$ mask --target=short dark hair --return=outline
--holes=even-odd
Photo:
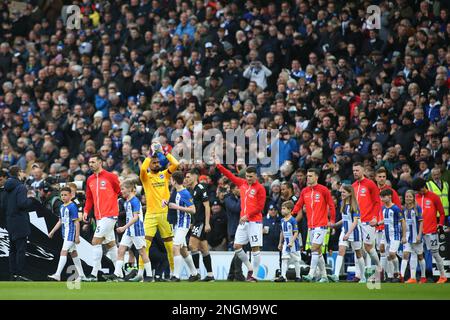
[[[287,187],[291,190],[295,189],[294,188],[292,183],[288,181],[285,181],[281,183],[281,185],[285,185]]]
[[[65,192],[72,193],[72,191],[70,187],[66,186],[62,188],[61,187],[60,193]]]
[[[13,177],[18,177],[19,175],[19,171],[20,173],[21,169],[19,166],[15,165],[14,165],[10,167],[9,172],[10,176]]]
[[[314,173],[318,178],[320,175],[320,170],[316,168],[311,168],[306,171],[309,172]]]
[[[359,162],[355,162],[353,165],[353,167],[357,166],[364,167],[363,163]]]
[[[183,184],[184,176],[184,174],[180,171],[175,171],[172,175],[172,177],[176,183],[180,185]]]
[[[250,174],[255,173],[256,175],[257,171],[255,167],[247,167],[245,172]]]
[[[392,190],[390,189],[385,189],[381,191],[380,194],[381,197],[388,196],[392,196],[393,194]]]
[[[383,167],[380,167],[376,172],[376,174],[384,173],[387,174],[387,170]]]
[[[95,153],[89,158],[97,158],[98,160],[102,160],[103,159],[101,155],[99,153]]]
[[[419,191],[425,187],[426,187],[426,181],[422,178],[416,178],[416,179],[412,181],[412,187],[414,191]]]
[[[0,177],[8,177],[9,176],[7,171],[3,169],[1,170],[0,171]]]

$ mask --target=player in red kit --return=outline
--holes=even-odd
[[[416,197],[416,204],[422,209],[423,221],[423,233],[426,246],[431,251],[432,255],[436,262],[437,267],[440,273],[440,277],[437,283],[446,283],[447,279],[445,276],[444,263],[442,258],[439,253],[438,228],[443,228],[445,221],[445,213],[440,197],[426,188],[426,180],[419,178],[413,181],[412,185],[413,189],[417,192]],[[437,222],[437,214],[439,211],[439,225]]]
[[[309,238],[311,242],[311,262],[309,274],[303,277],[303,281],[312,282],[317,266],[319,267],[322,277],[319,282],[328,282],[325,269],[325,262],[322,253],[322,245],[330,223],[328,216],[330,215],[331,219],[331,223],[335,224],[335,206],[330,191],[325,186],[318,184],[319,172],[317,169],[309,169],[307,172],[307,187],[302,190],[298,201],[292,211],[292,215],[295,215],[304,208],[306,212],[309,234]]]
[[[216,168],[223,174],[240,189],[241,208],[240,217],[240,223],[236,231],[234,243],[235,254],[246,266],[248,270],[247,281],[255,282],[257,277],[253,275],[253,272],[257,273],[261,259],[260,250],[263,244],[262,219],[262,213],[264,209],[266,198],[266,191],[263,185],[258,182],[257,177],[256,168],[252,167],[247,167],[244,179],[237,177],[220,164],[220,160],[216,159]],[[250,264],[247,254],[243,251],[243,246],[250,242],[252,250],[252,264]]]
[[[373,264],[377,266],[378,269],[381,273],[381,267],[378,255],[374,247],[376,234],[376,229],[381,212],[381,202],[379,190],[378,186],[371,180],[364,177],[364,169],[362,163],[357,162],[353,164],[353,174],[356,181],[352,184],[355,193],[360,211],[361,219],[362,236],[364,243],[364,247],[366,251],[370,256]]]
[[[376,246],[380,253],[381,258],[380,259],[381,266],[384,272],[386,269],[387,259],[385,251],[385,237],[383,220],[383,216],[381,212],[378,221],[378,225],[376,229]],[[400,199],[397,192],[389,185],[387,183],[387,171],[383,166],[376,171],[376,175],[375,177],[378,188],[380,192],[388,189],[392,191],[392,202],[401,209],[402,208]],[[399,272],[398,267],[398,259],[394,261],[394,275]]]

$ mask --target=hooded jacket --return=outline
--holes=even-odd
[[[2,208],[6,215],[6,224],[10,239],[13,241],[17,239],[29,236],[31,232],[29,214],[29,209],[32,205],[32,200],[27,197],[27,190],[24,184],[23,184],[16,178],[9,178],[5,184],[6,198]]]

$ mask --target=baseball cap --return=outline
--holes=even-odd
[[[278,207],[276,205],[272,204],[269,205],[269,210],[278,210]]]
[[[219,205],[221,205],[219,201],[215,199],[215,200],[212,201],[212,206],[217,205],[221,206]]]
[[[333,145],[332,150],[333,148],[333,152],[336,148],[341,147],[343,146],[338,142],[336,141]]]
[[[206,42],[205,44],[205,48],[212,48],[213,46],[214,45],[210,42]]]

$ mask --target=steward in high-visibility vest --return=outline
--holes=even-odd
[[[449,184],[445,181],[441,179],[441,170],[436,168],[434,168],[431,175],[432,179],[428,181],[426,185],[428,190],[434,193],[440,197],[442,204],[444,208],[445,216],[449,216]],[[438,215],[439,217],[439,212]]]

